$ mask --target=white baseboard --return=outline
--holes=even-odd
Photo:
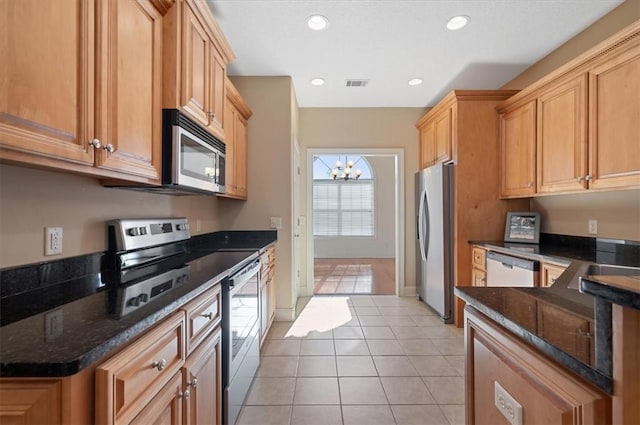
[[[277,308],[275,313],[275,317],[274,321],[293,321],[295,318],[295,308]]]
[[[416,286],[405,286],[402,291],[402,292],[401,296],[410,297],[415,297],[417,292]]]

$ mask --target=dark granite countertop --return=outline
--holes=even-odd
[[[508,243],[492,241],[469,241],[475,245],[482,246],[490,250],[521,257],[560,265],[568,267],[550,288],[468,287],[457,287],[454,294],[551,358],[607,392],[612,392],[611,319],[611,302],[638,302],[640,287],[634,296],[629,294],[628,288],[622,289],[605,276],[581,280],[579,292],[578,281],[590,264],[640,267],[640,243],[633,241],[624,241],[546,234],[542,234],[538,245]],[[640,285],[640,278],[636,282],[626,283]]]
[[[575,291],[558,294],[551,292],[546,288],[469,287],[468,287],[457,287],[454,293],[469,305],[475,308],[529,344],[605,391],[612,393],[612,379],[610,373],[598,366],[598,356],[610,357],[610,347],[602,347],[596,339],[594,309],[587,305],[593,302],[590,296]]]
[[[188,269],[188,280],[155,298],[142,307],[122,316],[117,311],[118,286],[109,282],[109,273],[105,268],[106,252],[0,270],[0,377],[56,377],[72,375],[117,350],[206,290],[218,284],[244,264],[259,255],[262,250],[275,243],[277,236],[275,231],[242,232],[220,232],[192,237],[188,243],[188,251],[173,259],[171,267]],[[45,315],[57,314],[59,328],[51,330],[46,324]]]
[[[633,309],[640,310],[640,272],[633,275],[611,275],[589,276],[580,279],[580,291],[609,302]]]

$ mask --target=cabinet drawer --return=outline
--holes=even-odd
[[[486,250],[482,248],[477,247],[473,247],[472,252],[472,263],[475,268],[480,268],[478,269],[486,270]]]
[[[185,360],[184,337],[184,329],[185,325],[184,312],[180,311],[162,322],[159,326],[148,332],[135,342],[98,367],[96,371],[96,421],[100,424],[129,424],[180,369]]]
[[[564,272],[566,268],[564,267],[554,265],[545,263],[541,264],[541,271],[542,275],[541,282],[541,287],[548,287],[552,285],[560,275]]]
[[[200,344],[213,328],[217,326],[221,320],[221,284],[217,284],[212,288],[206,291],[184,307],[187,316],[186,335],[187,355],[194,351],[196,347]]]

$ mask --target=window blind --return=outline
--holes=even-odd
[[[328,180],[313,180],[313,222],[314,236],[374,236],[374,211],[373,180],[359,180],[340,181]]]

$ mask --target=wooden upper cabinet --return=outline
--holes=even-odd
[[[159,182],[161,119],[162,13],[157,7],[163,0],[74,1],[41,2],[36,0],[4,1],[0,2],[0,33],[2,37],[0,49],[3,53],[2,94],[0,105],[0,157],[9,161],[137,182],[154,183]]]
[[[2,53],[0,81],[0,158],[26,162],[31,160],[23,154],[36,155],[43,163],[47,159],[55,159],[78,164],[92,165],[94,161],[94,150],[87,143],[93,137],[94,73],[95,38],[94,2],[81,0],[48,1],[32,0],[17,1],[0,0],[0,49]]]
[[[226,137],[224,129],[225,97],[225,80],[227,63],[235,57],[205,2],[193,0],[180,0],[168,11],[164,25],[164,52],[166,59],[164,65],[164,86],[162,103],[164,108],[179,108],[216,137],[224,141]]]
[[[439,114],[435,119],[435,163],[445,162],[451,159],[451,155],[452,139],[451,135],[452,125],[452,113],[451,108],[447,108]]]
[[[501,146],[503,159],[501,197],[526,197],[538,194],[581,192],[585,190],[640,189],[640,74],[640,21],[634,23],[567,64],[536,82],[500,105],[502,123]],[[537,153],[530,156],[535,168],[530,168],[523,162],[514,162],[512,157],[520,155],[518,144],[528,143]],[[536,186],[526,189],[531,176],[537,177]]]
[[[586,75],[582,74],[568,81],[553,85],[538,96],[537,107],[537,193],[564,191],[573,191],[587,189],[587,149],[586,128],[587,124],[586,103]]]
[[[248,120],[253,113],[230,80],[226,78],[224,122],[226,154],[225,194],[219,195],[224,197],[240,199],[247,199],[247,130]]]
[[[97,107],[96,120],[96,134],[103,147],[97,154],[96,166],[102,168],[144,177],[153,180],[160,180],[161,150],[162,28],[162,15],[149,0],[118,0],[98,3],[99,48],[97,66],[98,83],[96,93]]]
[[[533,100],[512,109],[501,111],[500,118],[500,196],[504,198],[515,197],[524,197],[534,195],[535,189],[536,163],[535,159],[536,139],[536,101]]]
[[[210,45],[209,37],[196,15],[189,6],[185,6],[183,18],[183,45],[181,61],[183,76],[181,83],[181,93],[180,100],[182,109],[193,119],[205,127],[209,125],[209,70],[211,65],[209,61]]]
[[[435,128],[435,122],[429,122],[420,128],[420,169],[427,168],[435,163],[435,147],[436,143]]]
[[[589,161],[590,189],[640,187],[640,36],[636,36],[630,48],[620,53],[613,52],[608,60],[590,69],[589,74]]]
[[[450,103],[448,101],[447,104],[442,110],[435,110],[428,112],[426,116],[417,125],[420,132],[420,169],[426,168],[440,162],[445,162],[451,159],[452,133],[452,115]]]

